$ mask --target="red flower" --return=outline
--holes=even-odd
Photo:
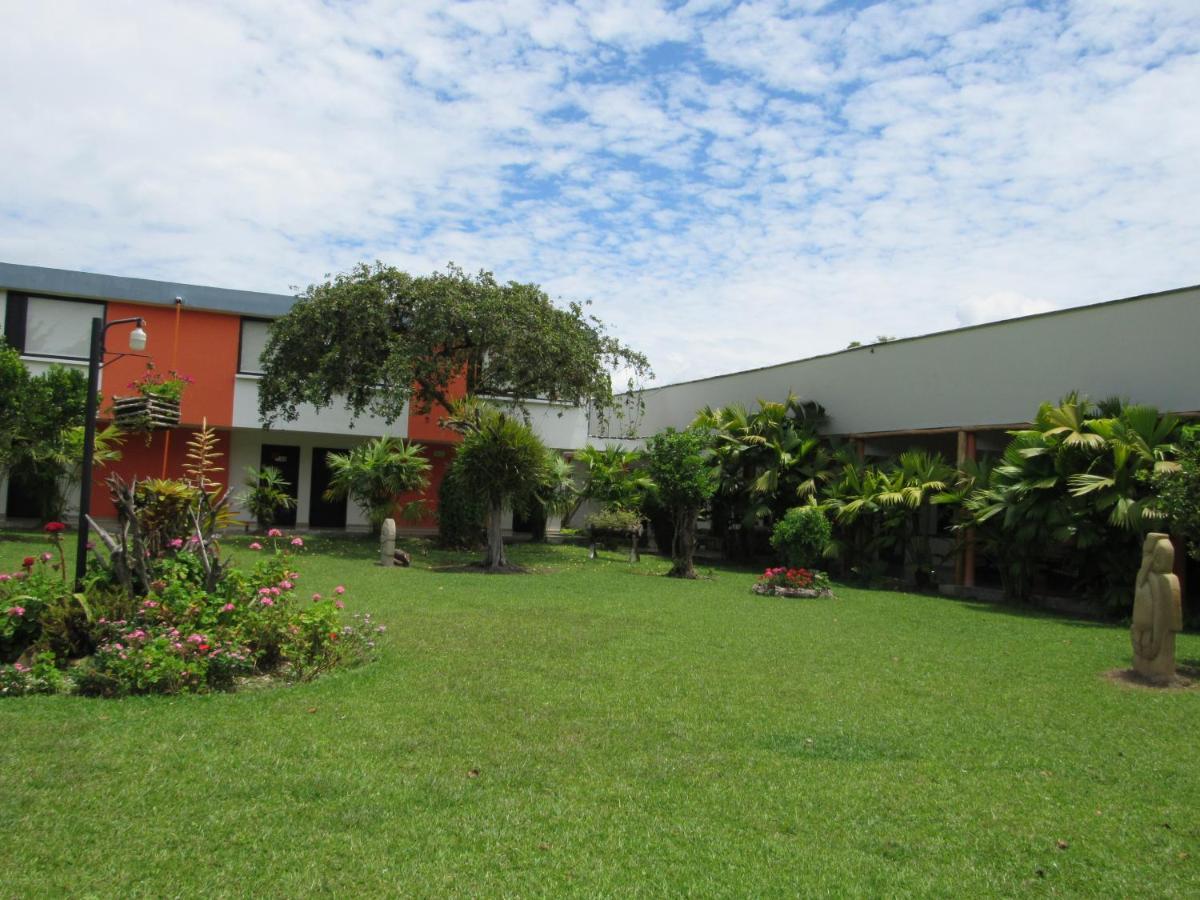
[[[65,531],[67,526],[61,522],[54,521],[47,523],[44,527],[44,531],[51,534],[57,534]]]
[[[32,568],[36,561],[36,558],[32,556],[27,556],[23,558],[22,564],[23,568],[30,569]]]

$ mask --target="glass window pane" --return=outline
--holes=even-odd
[[[105,317],[103,304],[30,297],[27,306],[25,353],[68,358],[87,359],[89,355],[89,346],[92,318]]]
[[[243,319],[241,325],[241,355],[239,365],[239,371],[244,373],[261,374],[262,370],[260,358],[268,340],[269,322]]]

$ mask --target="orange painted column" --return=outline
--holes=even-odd
[[[107,319],[142,317],[148,337],[146,351],[136,355],[128,353],[124,329],[110,331],[101,387],[100,419],[108,420],[112,398],[135,394],[129,384],[143,375],[149,361],[163,374],[171,368],[194,379],[183,395],[180,426],[169,433],[127,434],[120,449],[123,459],[106,467],[97,466],[92,488],[92,514],[108,519],[115,514],[104,479],[114,471],[127,480],[131,478],[180,477],[189,439],[204,421],[219,432],[223,468],[228,469],[230,437],[240,334],[240,316],[165,306],[140,305],[114,301],[107,304]],[[225,482],[227,472],[216,479]],[[178,322],[178,344],[174,339]]]
[[[181,423],[198,426],[205,418],[212,427],[227,428],[232,425],[234,391],[240,333],[240,316],[185,309],[181,313],[180,339],[174,369],[195,380],[185,391],[181,411]],[[124,352],[117,342],[125,339],[118,328],[109,334],[110,353],[103,371],[101,417],[114,396],[128,396],[133,393],[127,386],[144,373],[147,361],[153,361],[157,370],[164,372],[172,368],[173,340],[176,313],[174,306],[152,306],[110,302],[106,312],[109,319],[138,316],[143,317],[148,337],[145,353],[113,359],[114,354]]]

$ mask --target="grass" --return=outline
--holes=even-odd
[[[534,573],[499,577],[448,569],[462,557],[417,554],[413,570],[379,570],[368,542],[314,538],[302,572],[306,591],[347,584],[350,611],[367,608],[391,628],[381,661],[310,684],[215,696],[104,701],[61,697],[0,700],[0,896],[614,895],[793,896],[801,894],[1194,896],[1200,873],[1200,769],[1194,759],[1200,691],[1161,692],[1112,684],[1102,674],[1130,661],[1124,629],[925,596],[842,588],[834,602],[753,597],[750,573],[722,566],[697,583],[667,580],[661,559],[587,561],[582,549],[517,547],[512,555]],[[0,541],[0,568],[10,567],[32,544]],[[1179,657],[1200,658],[1200,636],[1182,635]]]

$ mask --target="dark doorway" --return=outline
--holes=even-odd
[[[5,515],[13,519],[30,519],[43,520],[46,514],[46,494],[53,489],[54,485],[47,485],[44,477],[40,479],[31,466],[19,466],[10,471]]]
[[[261,449],[260,466],[271,466],[280,471],[284,479],[288,483],[287,492],[295,501],[297,496],[300,466],[300,448],[295,446],[273,445],[263,445]],[[275,525],[290,527],[296,525],[296,508],[294,504],[290,509],[277,509],[274,518]]]
[[[531,509],[520,510],[514,509],[513,514],[512,530],[514,534],[528,533],[533,541],[544,540],[546,531],[546,518],[544,510],[537,504]]]
[[[347,513],[347,498],[332,501],[324,499],[324,494],[329,485],[331,474],[327,461],[328,454],[346,452],[340,449],[314,448],[312,461],[310,513],[309,522],[311,527],[336,528],[345,528]]]

